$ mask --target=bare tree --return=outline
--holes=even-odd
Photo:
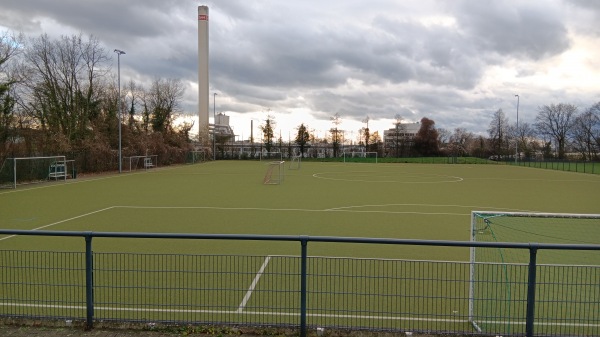
[[[341,118],[338,112],[335,115],[330,118],[332,122],[333,126],[329,131],[331,135],[332,144],[333,148],[333,156],[337,158],[339,149],[343,136],[343,130],[339,130],[338,127],[340,123],[341,125]]]
[[[405,136],[406,126],[402,123],[403,119],[400,114],[395,114],[394,130],[395,133],[394,138],[394,148],[396,157],[400,157],[403,148],[406,142],[406,134]]]
[[[15,108],[16,100],[13,87],[18,81],[17,77],[10,69],[10,61],[16,57],[19,53],[19,49],[17,47],[20,43],[21,37],[14,36],[7,32],[0,34],[0,143],[4,143],[9,139],[16,128]],[[2,152],[0,149],[0,161],[2,158]]]
[[[450,144],[451,153],[456,156],[464,156],[468,151],[468,147],[472,140],[476,137],[470,132],[469,132],[464,128],[456,128],[450,138],[449,144]]]
[[[539,134],[551,137],[557,146],[558,150],[558,159],[564,159],[565,157],[566,147],[568,139],[567,138],[572,127],[575,116],[577,112],[577,106],[570,104],[561,103],[557,104],[546,105],[538,108],[538,113],[536,117],[536,121],[535,126]]]
[[[156,79],[153,82],[149,91],[149,97],[146,98],[149,106],[150,118],[150,122],[152,126],[152,130],[156,132],[163,132],[171,131],[172,125],[172,119],[177,111],[178,112],[180,101],[183,96],[184,89],[181,80],[175,79]]]
[[[494,113],[491,121],[489,125],[488,132],[490,139],[492,148],[495,155],[504,155],[508,153],[508,136],[509,130],[508,119],[501,108]]]
[[[518,129],[516,129],[516,141],[518,141],[518,147],[520,151],[524,152],[525,157],[527,158],[531,157],[535,149],[536,145],[535,140],[533,139],[535,135],[535,131],[530,124],[526,122],[521,122],[523,123],[519,123]]]
[[[29,77],[27,82],[28,96],[24,105],[30,114],[40,121],[43,128],[47,127],[51,132],[64,135],[70,141],[83,139],[89,131],[88,125],[90,121],[100,116],[101,87],[103,78],[106,73],[103,66],[108,60],[108,56],[97,39],[91,36],[85,41],[81,35],[63,36],[59,40],[52,41],[46,34],[33,39],[25,52],[25,58],[28,68]]]
[[[360,133],[364,138],[365,151],[370,151],[368,150],[369,146],[370,134],[369,125],[370,117],[367,115],[365,119],[364,118],[363,123],[366,123],[366,127],[362,128],[361,129]]]
[[[571,132],[573,144],[576,150],[581,153],[584,160],[591,160],[598,157],[600,141],[600,102],[594,105],[578,116],[574,120]]]

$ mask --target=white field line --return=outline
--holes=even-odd
[[[108,210],[114,208],[114,206],[109,207],[91,212],[73,217],[49,224],[32,229],[33,230],[39,230],[53,226],[59,224],[73,220],[85,217],[94,214]],[[17,236],[18,235],[11,235],[3,238],[0,238],[0,241],[9,239],[10,238]]]
[[[238,307],[237,313],[241,313],[243,311],[252,294],[254,290],[265,270],[271,258],[271,256],[266,256],[265,260],[256,275],[242,301]]]
[[[109,307],[95,306],[93,310],[108,311],[153,312],[176,313],[200,313],[223,314],[263,315],[280,316],[300,316],[300,313],[257,311],[221,310],[171,309],[147,308],[129,308]],[[358,315],[319,314],[307,313],[307,317],[338,318],[379,320],[398,321],[414,321],[437,322],[460,323],[469,323],[470,321],[466,319],[449,319],[394,316]],[[21,303],[12,303],[0,302],[0,306],[25,307],[47,308],[60,309],[78,309],[85,310],[86,306],[56,305],[33,304]],[[542,326],[561,326],[584,327],[600,327],[600,324],[580,323],[563,323],[541,322],[535,322],[535,325]],[[479,321],[479,323],[498,324],[514,324],[523,325],[527,323],[523,321]]]
[[[116,178],[120,178],[135,175],[147,173],[151,173],[156,171],[160,171],[177,169],[185,166],[177,166],[175,167],[159,167],[148,171],[128,172],[124,174],[112,174],[105,176],[94,178],[83,178],[67,180],[66,182],[54,184],[44,185],[28,188],[21,189],[17,190],[17,189],[5,191],[0,192],[0,196],[4,194],[16,193],[48,188],[57,187],[68,185],[84,183]]]
[[[396,211],[359,210],[355,210],[350,208],[370,207],[378,205],[367,205],[363,206],[351,206],[338,208],[322,209],[309,209],[287,208],[270,208],[248,207],[222,207],[200,206],[112,206],[118,208],[145,209],[201,209],[224,210],[249,211],[276,211],[315,212],[337,212],[360,213],[396,214],[409,214],[434,215],[470,216],[470,213],[426,212]],[[432,207],[436,205],[428,205]]]

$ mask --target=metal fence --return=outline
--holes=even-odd
[[[300,330],[300,336],[306,336],[310,328],[339,328],[402,332],[427,332],[496,335],[563,335],[600,336],[600,266],[572,266],[536,265],[538,250],[586,250],[593,254],[600,254],[599,245],[530,244],[295,236],[170,234],[0,230],[4,235],[37,235],[82,237],[82,252],[68,252],[0,250],[0,316],[40,319],[82,320],[90,329],[97,321],[294,327]],[[491,274],[490,278],[474,280],[470,274],[471,262],[449,261],[412,261],[406,260],[309,256],[309,243],[326,243],[466,247],[497,247],[529,251],[529,264],[483,264],[479,269]],[[298,256],[271,255],[267,256],[159,254],[92,252],[92,240],[99,237],[174,239],[283,241],[299,244]],[[511,296],[501,301],[504,282],[492,276],[511,268]],[[470,292],[470,282],[477,282],[477,292]],[[470,310],[470,302],[485,310]],[[494,294],[492,304],[485,294]]]

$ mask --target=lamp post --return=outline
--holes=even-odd
[[[216,160],[216,102],[216,97],[217,93],[213,93],[213,160]]]
[[[125,52],[121,50],[117,49],[114,50],[118,57],[118,95],[117,99],[118,117],[118,124],[119,142],[118,140],[119,146],[118,150],[119,158],[119,173],[122,173],[122,148],[121,144],[122,144],[121,140],[122,136],[121,135],[121,113],[120,90],[120,55],[125,54]]]
[[[515,164],[517,164],[518,158],[518,151],[519,131],[519,106],[520,96],[517,94],[514,96],[517,97],[517,101],[516,120],[516,139],[515,152],[516,150],[515,157]]]

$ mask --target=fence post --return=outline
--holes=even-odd
[[[300,337],[306,337],[307,335],[306,316],[307,318],[307,248],[308,236],[300,236],[301,246],[301,283],[300,306],[301,304],[300,313]]]
[[[86,324],[85,329],[88,330],[93,328],[94,305],[93,278],[93,269],[92,242],[92,237],[91,233],[87,233],[85,236],[86,245],[85,258],[86,290]]]
[[[526,337],[533,337],[534,333],[535,307],[535,293],[537,272],[536,261],[537,256],[538,244],[532,242],[529,249],[530,254],[530,258],[528,272],[527,304],[526,313]]]

